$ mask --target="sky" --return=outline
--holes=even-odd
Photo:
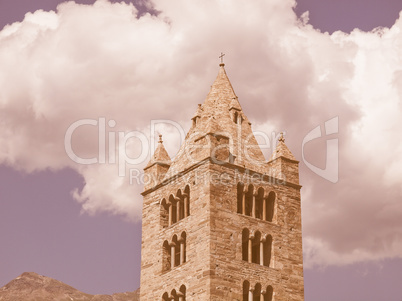
[[[183,133],[187,131],[198,103],[203,102],[218,71],[219,53],[225,52],[225,68],[245,113],[253,124],[253,129],[271,138],[274,133],[285,132],[286,143],[300,161],[305,285],[305,300],[312,301],[402,300],[402,289],[397,281],[402,275],[402,143],[399,138],[401,130],[402,64],[402,2],[394,0],[382,1],[277,0],[245,2],[229,1],[195,1],[111,2],[105,0],[68,2],[56,1],[0,1],[0,287],[27,270],[57,279],[87,293],[96,294],[131,291],[139,287],[141,228],[141,171],[149,159],[157,134],[163,133],[164,143],[171,157],[178,151]],[[263,152],[268,160],[274,146],[272,137]],[[336,131],[324,132],[331,120],[336,123]],[[92,157],[97,163],[87,164]],[[127,140],[129,131],[135,136]],[[335,167],[326,162],[337,162]]]

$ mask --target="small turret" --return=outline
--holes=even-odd
[[[291,183],[295,184],[299,184],[299,175],[298,162],[285,143],[285,138],[283,137],[283,133],[281,133],[276,148],[268,162],[269,168],[270,166],[272,176]]]
[[[171,165],[171,160],[163,144],[162,135],[159,135],[158,145],[154,153],[146,167],[144,169],[144,191],[155,186],[161,182]]]

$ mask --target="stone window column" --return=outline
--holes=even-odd
[[[263,201],[263,211],[262,218],[265,222],[267,220],[266,213],[266,208],[268,199],[266,196],[266,198],[264,197],[262,201]]]
[[[265,297],[266,291],[265,290],[261,290],[260,300],[262,301],[266,300],[264,299]]]
[[[189,203],[189,195],[186,193],[183,194],[184,200],[184,216],[183,218],[187,217],[189,215],[188,213],[189,211],[188,209],[189,205],[188,207]]]
[[[247,190],[244,188],[242,195],[242,214],[245,215],[246,213],[246,194]]]
[[[256,215],[256,200],[257,194],[253,194],[252,197],[252,217],[254,217],[255,219]]]
[[[177,212],[176,217],[176,218],[178,222],[181,218],[180,219],[181,203],[181,199],[179,197],[175,197],[176,205]]]
[[[262,265],[263,267],[264,263],[264,244],[266,240],[266,238],[262,238],[260,242],[260,265]]]
[[[175,266],[175,248],[176,244],[173,242],[172,241],[169,245],[171,248],[171,268],[172,270]]]
[[[248,245],[248,262],[251,263],[252,263],[252,243],[254,242],[252,242],[254,238],[254,236],[250,236],[249,238]]]
[[[180,292],[177,294],[179,298],[179,301],[184,301],[184,294]]]
[[[248,296],[249,301],[253,301],[254,290],[252,287],[249,291],[249,298]]]
[[[185,242],[183,238],[180,238],[178,242],[180,243],[180,263],[178,264],[183,264],[185,261]]]
[[[172,215],[173,211],[172,213],[173,209],[172,211],[173,207],[172,205],[169,201],[168,205],[169,213],[168,212],[169,218],[168,216],[169,221],[168,224],[170,227],[173,223],[173,213]]]

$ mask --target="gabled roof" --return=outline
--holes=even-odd
[[[145,169],[150,167],[156,163],[167,165],[170,165],[171,163],[171,159],[166,150],[163,144],[162,137],[162,135],[159,135],[159,138],[158,145],[153,155],[145,168]]]

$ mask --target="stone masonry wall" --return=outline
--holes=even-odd
[[[211,183],[211,270],[214,271],[211,284],[211,300],[242,300],[242,282],[247,279],[253,287],[257,282],[264,286],[271,285],[274,290],[274,301],[289,300],[299,301],[304,300],[304,292],[302,258],[301,223],[300,196],[299,187],[289,186],[277,183],[262,182],[258,185],[269,191],[273,190],[277,195],[274,222],[263,221],[259,219],[237,213],[237,181],[235,177],[235,169],[217,165],[210,165],[214,173],[225,175],[226,180],[235,185],[223,185],[219,183]],[[267,267],[254,263],[249,263],[242,260],[242,232],[244,228],[272,235],[273,239],[271,266]]]
[[[210,300],[209,290],[210,282],[209,269],[210,229],[209,210],[209,185],[200,182],[197,178],[208,173],[208,165],[204,164],[174,181],[144,196],[143,217],[142,257],[141,268],[141,301],[147,301],[161,300],[164,292],[170,293],[173,289],[179,290],[181,285],[185,285],[187,290],[186,295],[186,300]],[[188,183],[190,187],[190,215],[169,227],[163,228],[160,222],[160,216],[161,212],[159,202],[164,198],[168,198],[171,193],[175,194],[178,189],[184,189]],[[162,272],[162,245],[165,240],[170,240],[174,234],[180,235],[184,230],[186,234],[186,262],[168,271]]]

